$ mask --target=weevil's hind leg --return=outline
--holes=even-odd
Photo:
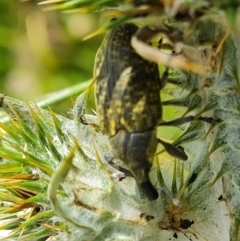
[[[186,159],[187,161],[188,157],[182,148],[177,147],[172,145],[172,144],[162,141],[164,140],[158,139],[158,142],[162,144],[166,151],[172,156],[180,159],[185,161]]]
[[[215,119],[211,117],[200,117],[196,118],[193,116],[186,116],[188,117],[184,117],[180,118],[167,122],[160,123],[159,126],[176,126],[184,124],[190,122],[194,120],[201,121],[211,124],[217,124],[221,122],[221,120],[219,119]],[[179,147],[173,146],[172,144],[165,142],[160,139],[158,139],[158,142],[162,144],[167,152],[172,156],[173,156],[182,160],[187,160],[188,158],[183,149]]]
[[[162,144],[167,152],[172,156],[178,158],[182,160],[187,160],[188,158],[188,157],[182,148],[177,147],[172,145],[172,144],[162,141],[164,140],[158,139],[158,142]],[[176,126],[184,124],[192,121],[195,119],[194,116],[186,116],[188,117],[184,117],[172,120],[172,121],[160,123],[159,126]]]

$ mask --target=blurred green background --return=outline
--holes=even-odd
[[[102,18],[97,14],[64,13],[63,11],[44,11],[45,6],[41,5],[37,5],[41,0],[32,0],[24,1],[18,0],[0,0],[0,92],[15,98],[28,101],[34,99],[36,100],[44,94],[60,90],[69,86],[74,85],[92,78],[92,74],[94,62],[94,57],[101,42],[103,36],[99,36],[82,42],[83,37],[97,29],[103,23],[108,20]],[[67,113],[73,104],[71,97],[69,100],[59,103],[53,107],[53,110],[59,113]]]

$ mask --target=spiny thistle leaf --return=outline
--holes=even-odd
[[[53,216],[54,215],[54,211],[52,210],[48,210],[50,211],[44,211],[33,216],[29,218],[20,225],[17,229],[20,229],[31,226],[32,225],[34,225],[40,221],[42,222],[47,219],[47,220]]]
[[[57,117],[55,113],[54,114],[49,106],[49,110],[52,116],[54,124],[54,128],[55,127],[58,138],[61,142],[62,144],[65,140],[66,142],[66,138],[64,141],[63,137],[64,139],[64,135],[61,129],[61,124]]]
[[[33,209],[42,203],[48,206],[49,211],[40,213],[39,215],[33,214],[35,218],[18,226],[8,238],[12,239],[22,233],[22,240],[35,236],[36,241],[40,239],[42,234],[41,235],[37,229],[41,226],[41,222],[37,226],[36,219],[41,219],[42,222],[44,218],[51,224],[51,219],[48,219],[53,216],[53,212],[50,207],[46,202],[46,194],[44,196],[39,193],[46,192],[48,186],[49,176],[53,171],[55,166],[63,157],[63,153],[59,153],[55,150],[59,149],[55,146],[53,147],[52,141],[58,128],[50,124],[55,123],[60,123],[56,116],[53,117],[54,121],[49,121],[51,114],[46,117],[38,112],[41,110],[35,108],[35,111],[33,111],[34,106],[30,107],[25,103],[4,97],[4,103],[2,103],[2,107],[6,109],[10,115],[15,116],[17,122],[13,123],[12,128],[6,126],[1,124],[7,133],[1,137],[4,147],[1,147],[0,156],[5,161],[1,165],[2,170],[5,170],[0,178],[0,185],[1,189],[6,191],[0,193],[1,199],[12,203],[11,206],[1,210],[1,213],[17,213],[25,209]],[[32,222],[34,225],[31,230],[25,228]],[[33,179],[26,182],[21,179],[23,177]],[[28,117],[27,121],[23,121],[21,116]],[[47,228],[44,232],[45,232],[48,237],[50,233]],[[64,143],[62,142],[58,144],[63,147]],[[41,134],[42,138],[35,138]],[[43,132],[48,138],[42,136]],[[19,139],[15,134],[17,132],[18,132]],[[39,126],[44,126],[44,128],[39,128]],[[51,213],[47,216],[45,215],[49,212]],[[42,145],[43,141],[45,138],[44,145]],[[12,106],[14,104],[16,111]],[[36,169],[37,173],[33,174]],[[15,175],[18,173],[22,175]],[[34,112],[37,111],[38,115]],[[15,166],[14,170],[12,166]]]

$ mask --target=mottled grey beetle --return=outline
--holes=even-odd
[[[132,37],[138,28],[135,24],[127,23],[116,27],[107,34],[97,54],[95,64],[94,77],[96,81],[96,104],[100,127],[104,134],[108,135],[112,149],[114,155],[125,163],[134,177],[139,183],[143,191],[150,200],[154,200],[158,198],[158,193],[151,183],[148,176],[151,166],[151,161],[155,152],[159,142],[165,147],[166,151],[172,155],[181,159],[186,160],[187,156],[182,150],[156,138],[156,127],[162,122],[162,109],[160,95],[160,91],[165,84],[167,77],[167,71],[160,80],[159,74],[158,65],[145,60],[136,54],[130,43]],[[194,117],[187,117],[170,122],[168,124],[181,124],[192,120]]]

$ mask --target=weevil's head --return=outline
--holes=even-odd
[[[153,200],[157,199],[158,195],[156,190],[151,183],[149,179],[149,172],[151,168],[152,163],[151,162],[152,157],[156,150],[157,144],[158,142],[156,138],[156,133],[154,130],[136,133],[129,133],[124,130],[119,130],[116,135],[110,138],[110,143],[112,147],[115,157],[121,159],[127,166],[135,178],[139,183],[142,189],[149,199]]]

